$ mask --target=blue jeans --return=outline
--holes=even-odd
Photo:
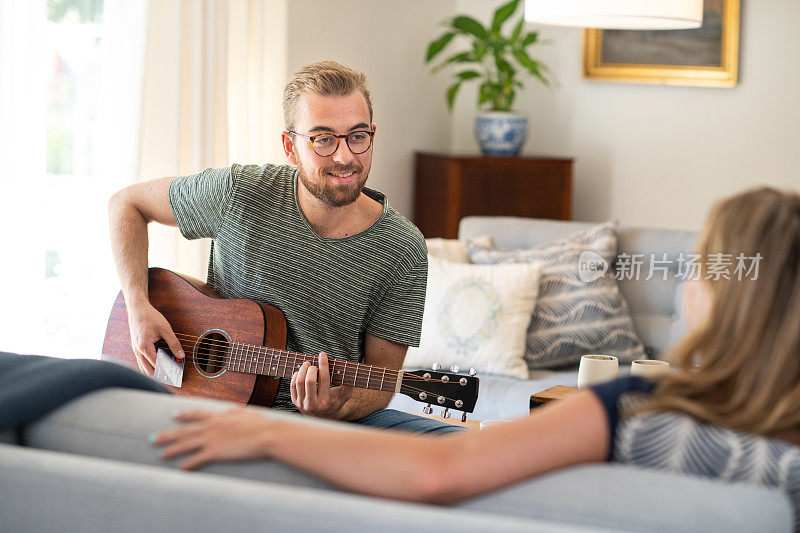
[[[432,419],[423,417],[393,409],[384,409],[375,412],[361,419],[354,421],[354,423],[381,429],[389,429],[430,434],[445,434],[464,430],[464,427],[452,425]]]

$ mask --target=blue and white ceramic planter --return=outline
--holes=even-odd
[[[483,155],[490,156],[518,156],[526,139],[528,131],[527,117],[521,114],[513,112],[491,111],[479,113],[476,117],[475,124],[475,134]]]

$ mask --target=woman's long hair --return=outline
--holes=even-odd
[[[719,202],[710,213],[698,246],[704,279],[710,277],[711,302],[704,323],[695,327],[667,356],[679,370],[662,380],[641,410],[666,410],[683,412],[705,421],[763,435],[774,436],[800,427],[800,195],[768,188],[759,188],[736,195]],[[757,277],[752,271],[740,281],[735,270],[739,253],[744,258],[761,258],[748,261],[749,267],[758,262]],[[713,263],[728,257],[730,261],[727,278],[715,279]]]

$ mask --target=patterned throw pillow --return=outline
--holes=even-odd
[[[478,264],[513,264],[542,261],[545,265],[540,284],[539,297],[527,331],[527,344],[525,359],[531,370],[560,367],[577,363],[583,354],[604,354],[617,356],[622,363],[646,357],[644,346],[634,330],[629,308],[620,291],[610,269],[590,276],[579,276],[579,262],[588,257],[594,259],[601,258],[608,265],[613,264],[617,249],[617,227],[615,222],[610,221],[584,231],[528,249],[506,251],[472,241],[467,243],[471,260]]]
[[[528,369],[523,357],[525,350],[525,335],[536,300],[542,263],[497,265],[493,266],[451,262],[428,255],[429,267],[426,298],[420,347],[408,349],[404,366],[408,368],[429,368],[434,361],[447,368],[454,364],[462,368],[474,367],[482,373],[497,374],[522,378],[528,378]]]

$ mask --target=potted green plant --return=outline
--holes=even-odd
[[[452,70],[455,80],[446,91],[447,108],[451,110],[462,83],[480,83],[478,90],[478,113],[475,124],[475,134],[484,155],[518,156],[526,137],[528,129],[526,116],[513,111],[513,104],[518,90],[523,88],[522,75],[532,76],[547,86],[551,85],[546,66],[529,55],[528,48],[540,41],[538,31],[524,32],[524,16],[515,24],[510,34],[503,34],[502,27],[518,9],[521,0],[512,0],[495,9],[490,26],[485,26],[474,18],[466,15],[459,15],[445,22],[446,31],[428,45],[425,62],[430,63],[442,53],[457,37],[468,43],[468,48],[454,53],[433,67],[433,73],[448,68]]]

